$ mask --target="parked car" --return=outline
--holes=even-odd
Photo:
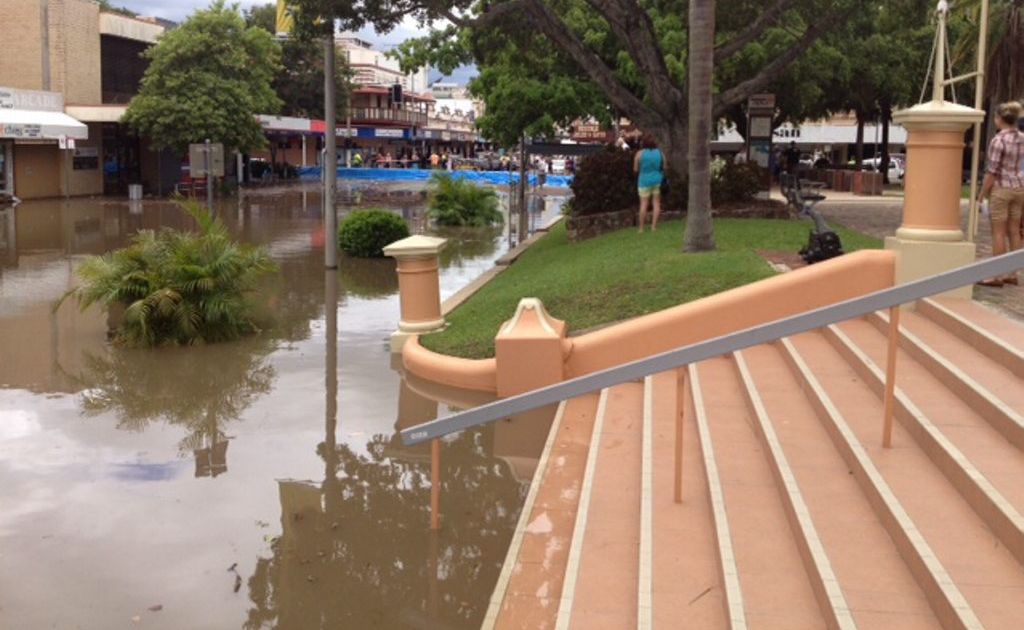
[[[890,182],[897,182],[903,179],[905,172],[905,166],[902,160],[895,156],[890,156],[888,176]],[[879,171],[881,164],[881,157],[867,159],[863,161],[862,165],[873,171]]]

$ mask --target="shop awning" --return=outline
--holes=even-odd
[[[55,140],[63,136],[80,140],[88,139],[88,129],[86,125],[62,112],[12,109],[0,109],[0,138],[27,139],[46,139]]]

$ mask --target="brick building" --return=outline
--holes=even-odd
[[[166,30],[155,22],[101,11],[98,3],[92,0],[3,0],[4,17],[0,22],[0,42],[4,42],[0,62],[0,97],[0,191],[26,198],[124,193],[128,183],[143,183],[146,188],[157,192],[163,182],[174,182],[177,176],[178,162],[175,156],[163,156],[149,150],[145,142],[128,133],[119,121],[144,72],[147,63],[138,56]],[[74,149],[61,151],[61,135],[74,139]]]

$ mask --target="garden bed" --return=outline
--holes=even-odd
[[[447,316],[450,325],[445,331],[421,337],[422,345],[433,351],[461,357],[480,358],[494,356],[493,339],[501,323],[512,315],[521,297],[539,297],[553,316],[566,320],[570,331],[578,331],[656,311],[766,278],[775,273],[756,250],[796,251],[806,244],[810,222],[797,220],[715,219],[717,251],[703,254],[682,253],[684,222],[672,221],[662,224],[657,231],[640,234],[629,228],[579,243],[569,243],[565,225],[561,223],[526,252],[506,271],[500,274]],[[881,247],[880,240],[843,228],[836,228],[847,251]]]

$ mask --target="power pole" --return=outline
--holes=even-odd
[[[324,184],[323,206],[325,237],[325,268],[336,269],[338,265],[337,258],[337,218],[335,202],[337,175],[336,113],[335,48],[333,19],[325,41],[325,158],[323,162]]]

